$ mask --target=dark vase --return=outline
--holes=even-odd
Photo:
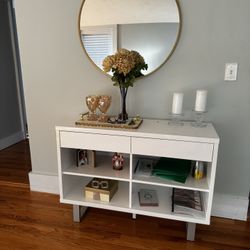
[[[126,99],[128,88],[129,87],[124,87],[120,86],[121,102],[121,112],[118,117],[119,122],[123,123],[127,123],[126,122],[128,118],[128,115],[126,111]]]

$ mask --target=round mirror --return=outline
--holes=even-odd
[[[123,48],[136,51],[140,53],[148,65],[148,69],[144,72],[142,71],[143,75],[148,75],[157,69],[167,61],[175,49],[180,34],[181,26],[181,18],[179,6],[177,0],[88,0],[84,0],[80,11],[79,20],[80,37],[84,50],[90,59],[96,66],[102,70],[102,61],[106,56],[114,54],[118,49]]]

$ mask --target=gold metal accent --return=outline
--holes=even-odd
[[[101,113],[98,120],[102,122],[107,122],[108,118],[108,115],[106,113],[109,108],[111,104],[111,100],[112,100],[111,96],[107,95],[100,95],[99,98],[98,109],[101,111],[102,115]]]
[[[159,69],[169,60],[173,53],[176,48],[179,41],[182,28],[182,14],[180,6],[179,0],[175,0],[179,14],[179,20],[180,20],[179,24],[179,28],[176,40],[174,45],[168,56],[166,58],[158,67],[151,72],[138,78],[139,79],[143,77],[148,76],[155,72]],[[83,44],[81,36],[81,32],[80,25],[81,15],[85,0],[83,0],[81,4],[79,13],[78,18],[78,31],[80,43],[84,52],[87,56],[87,57],[94,66],[103,73],[110,78],[112,77],[107,73],[106,73],[100,68],[96,65],[88,54]]]
[[[89,114],[88,115],[88,120],[94,120],[94,121],[98,119],[98,117],[96,113],[95,112],[98,106],[100,98],[100,96],[94,95],[90,95],[86,97],[86,104],[88,108],[91,113]]]

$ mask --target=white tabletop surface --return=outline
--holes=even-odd
[[[174,125],[170,125],[168,120],[144,119],[142,123],[138,129],[121,129],[115,128],[93,127],[88,127],[84,126],[74,125],[74,122],[64,122],[56,126],[56,130],[61,131],[82,132],[89,133],[104,134],[126,136],[140,137],[151,138],[163,139],[182,140],[195,141],[213,143],[219,143],[219,137],[211,123],[207,123],[206,122],[207,126],[202,128],[196,127],[191,126],[191,122],[184,122],[184,126]]]

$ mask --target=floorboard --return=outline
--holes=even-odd
[[[196,242],[186,242],[185,223],[181,222],[149,217],[143,216],[137,216],[137,220],[133,220],[130,214],[104,210],[99,209],[89,208],[84,218],[81,223],[74,223],[72,220],[72,206],[59,203],[59,196],[50,194],[35,192],[31,192],[27,186],[8,185],[5,183],[0,183],[0,249],[85,249],[98,250],[111,249],[139,249],[143,250],[182,249],[206,250],[217,249],[250,249],[250,221],[245,222],[218,218],[212,218],[212,222],[210,226],[202,225],[197,225]]]
[[[29,184],[28,174],[31,169],[31,164],[30,155],[29,144],[28,140],[24,140],[7,148],[3,150],[0,150],[0,181],[12,182],[17,183],[24,183]]]
[[[0,250],[31,249],[46,249],[61,250],[59,249],[110,250],[134,249],[141,250],[166,250],[170,249],[199,250],[229,250],[250,249],[250,221],[245,222],[218,218],[213,217],[209,226],[203,225],[197,225],[196,236],[196,242],[190,242],[186,241],[186,227],[185,223],[157,218],[142,216],[137,216],[137,220],[133,220],[131,214],[91,208],[89,208],[83,220],[79,223],[72,222],[72,206],[59,203],[59,196],[45,193],[31,192],[27,180],[30,167],[29,151],[27,152],[28,145],[26,141],[22,143],[0,152],[0,196]],[[16,170],[19,174],[13,174]]]

